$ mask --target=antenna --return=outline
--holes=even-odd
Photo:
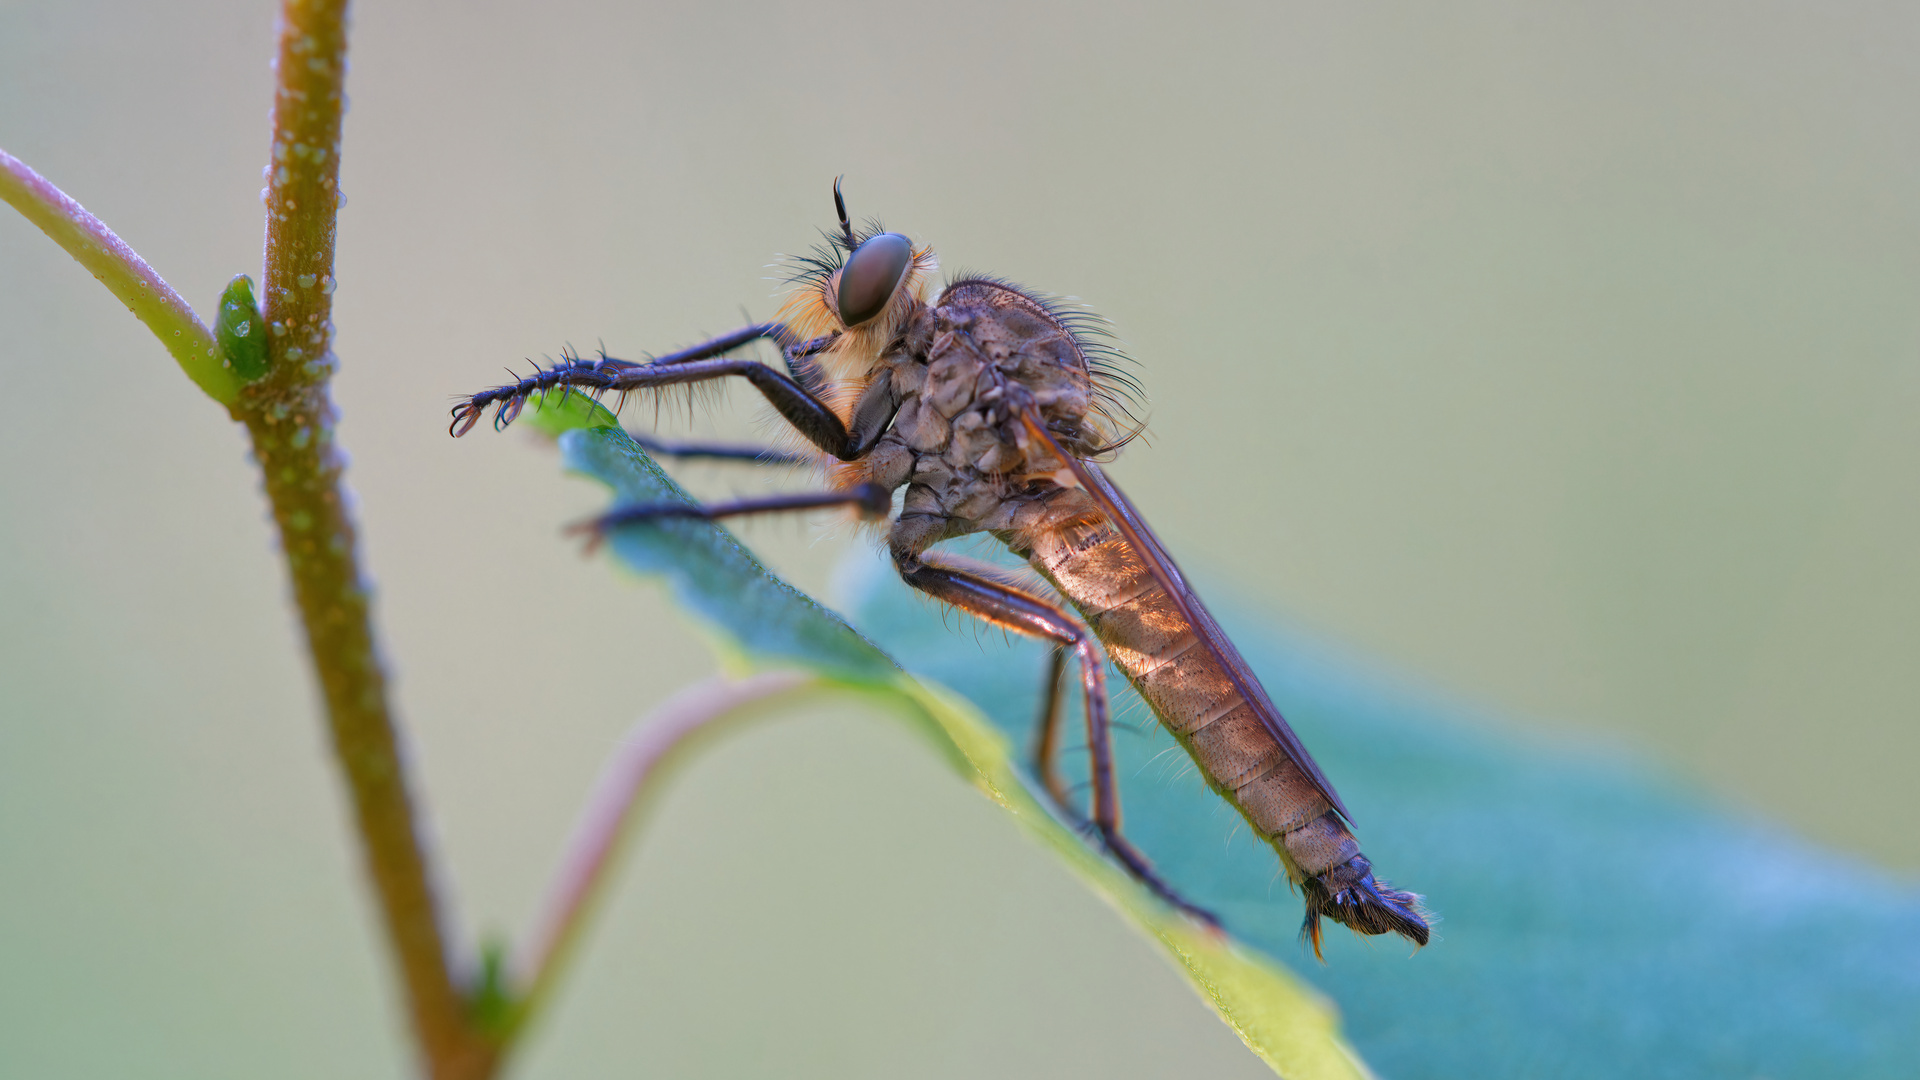
[[[843,174],[835,179],[833,186],[834,199],[837,213],[844,237],[847,249],[850,253],[856,246],[854,234],[850,224],[844,200],[841,191]]]

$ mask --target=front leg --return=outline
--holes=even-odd
[[[856,405],[852,432],[829,406],[790,377],[761,362],[742,358],[680,358],[698,350],[692,350],[643,364],[603,356],[593,359],[575,358],[524,379],[475,394],[454,408],[450,433],[457,437],[471,429],[489,407],[497,406],[493,423],[497,431],[515,420],[530,397],[556,389],[601,395],[609,392],[630,393],[733,376],[745,377],[791,425],[818,447],[844,461],[856,460],[868,453],[891,423],[899,403],[888,379],[876,379]],[[731,336],[708,344],[733,343]]]
[[[687,348],[651,358],[642,364],[611,358],[602,350],[598,357],[585,358],[563,350],[561,362],[510,383],[472,396],[454,408],[450,434],[459,437],[472,428],[487,407],[498,401],[501,405],[494,421],[497,430],[516,418],[528,397],[554,389],[583,388],[596,394],[604,391],[604,382],[617,370],[641,366],[668,366],[717,357],[757,340],[770,339],[778,345],[791,375],[809,394],[818,397],[827,390],[827,382],[815,356],[831,347],[840,335],[838,331],[810,340],[796,340],[785,323],[771,322],[750,325]]]

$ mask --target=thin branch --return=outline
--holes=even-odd
[[[264,287],[261,302],[268,323],[272,354],[286,383],[321,383],[331,372],[331,311],[338,190],[337,182],[346,68],[346,0],[285,0],[282,8],[267,207]]]
[[[533,930],[513,960],[518,1007],[514,1028],[521,1031],[543,1004],[562,969],[647,798],[658,791],[657,778],[702,735],[713,731],[717,722],[737,718],[744,708],[817,684],[809,674],[776,670],[736,681],[717,676],[679,692],[630,730],[604,769],[573,834]]]
[[[231,406],[239,396],[242,382],[227,364],[212,334],[182,297],[107,226],[45,178],[6,151],[0,149],[0,195],[97,278],[162,342],[184,371],[203,391],[220,403]]]
[[[346,3],[342,0],[285,0],[281,12],[262,305],[268,331],[268,373],[242,390],[236,412],[248,428],[280,535],[313,664],[323,693],[335,752],[346,784],[389,946],[399,969],[409,1018],[427,1073],[437,1080],[465,1080],[492,1075],[499,1060],[499,1044],[474,1024],[460,976],[475,965],[453,961],[440,918],[437,884],[388,696],[385,671],[371,621],[371,586],[360,565],[327,382],[334,368],[331,314],[338,162],[346,65]]]

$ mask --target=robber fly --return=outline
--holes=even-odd
[[[991,276],[963,276],[933,293],[933,250],[875,225],[856,233],[836,181],[833,189],[840,230],[801,264],[780,317],[644,363],[571,355],[518,381],[471,395],[453,409],[452,435],[464,435],[493,407],[496,430],[510,424],[531,397],[553,390],[625,394],[736,376],[747,379],[810,444],[832,459],[833,490],[696,507],[653,505],[616,508],[591,524],[593,531],[664,516],[716,517],[834,505],[852,505],[867,519],[886,522],[891,559],[907,585],[995,626],[1054,643],[1032,764],[1064,811],[1067,805],[1054,763],[1063,686],[1071,664],[1083,690],[1091,763],[1090,830],[1131,874],[1167,901],[1210,922],[1211,917],[1180,898],[1121,832],[1103,661],[1111,658],[1195,762],[1208,784],[1272,845],[1306,900],[1302,934],[1320,953],[1323,915],[1368,936],[1392,931],[1424,946],[1430,920],[1418,897],[1377,879],[1348,827],[1346,807],[1135,507],[1097,464],[1125,440],[1114,435],[1128,386],[1092,321],[1056,301]],[[985,531],[1031,564],[1078,613],[993,571],[929,549],[944,540]],[[727,354],[762,338],[780,347],[786,370]],[[661,449],[720,457],[752,457],[750,449],[673,446]],[[893,515],[893,493],[905,486],[901,509]]]

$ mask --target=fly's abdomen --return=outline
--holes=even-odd
[[[1323,794],[1270,731],[1195,628],[1124,539],[1108,527],[1052,530],[1035,537],[1029,559],[1083,615],[1114,661],[1196,763],[1209,785],[1238,809],[1253,828],[1277,850],[1307,900],[1306,934],[1319,952],[1319,917],[1324,915],[1369,935],[1395,931],[1422,945],[1427,941],[1427,924],[1416,897],[1376,882],[1354,836]]]
[[[1163,724],[1189,752],[1212,788],[1234,803],[1255,829],[1281,847],[1292,867],[1314,876],[1355,856],[1359,848],[1323,795],[1292,760],[1176,605],[1118,535],[1104,529],[1088,543],[1058,532],[1041,538],[1030,559],[1068,597]]]

